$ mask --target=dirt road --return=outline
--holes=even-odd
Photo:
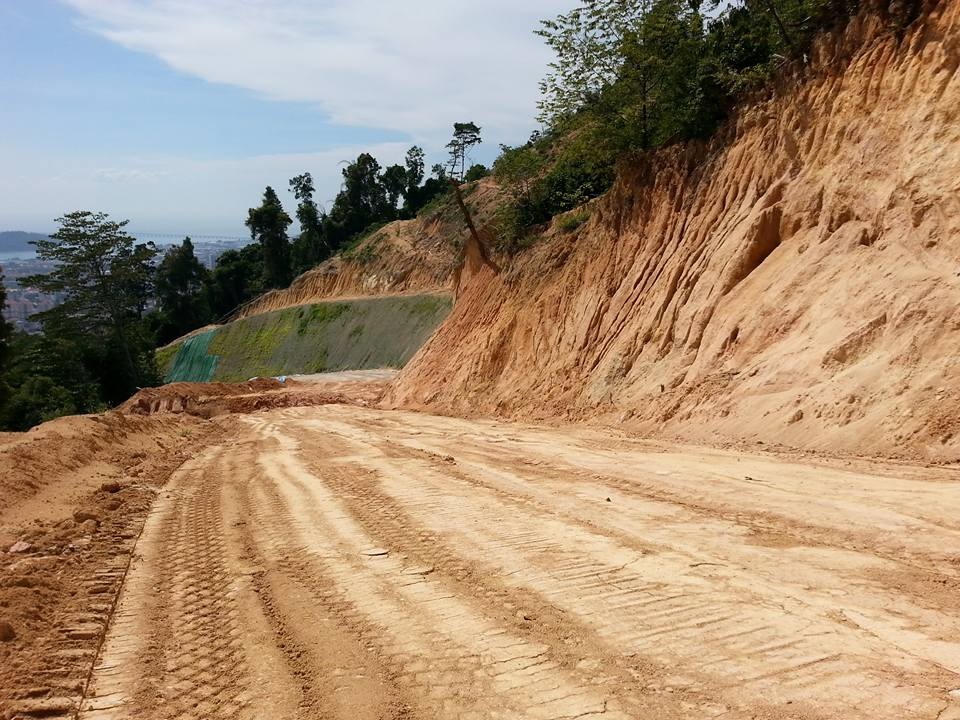
[[[232,441],[208,449],[184,465],[164,492],[147,522],[84,702],[83,718],[728,718],[960,718],[960,476],[949,471],[874,466],[872,473],[728,452],[672,448],[591,430],[553,430],[339,406],[275,410],[239,418]]]

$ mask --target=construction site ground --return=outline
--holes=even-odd
[[[5,642],[0,702],[7,717],[156,718],[895,718],[960,719],[960,475],[951,469],[674,446],[637,439],[614,430],[521,425],[331,404],[231,414],[210,420],[182,417],[193,429],[169,479],[106,485],[93,495],[131,498],[112,522],[88,523],[67,567],[50,544],[55,525],[27,539],[32,549],[2,556],[0,615],[17,617],[10,588],[56,582],[51,573],[80,572],[75,593],[52,603],[49,631],[31,643]]]

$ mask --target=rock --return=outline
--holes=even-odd
[[[115,482],[109,482],[101,484],[100,490],[106,492],[111,493],[115,493],[119,492],[122,488],[121,483],[113,481]]]
[[[45,570],[54,568],[59,561],[58,557],[52,556],[37,557],[25,558],[9,565],[6,569],[10,572],[23,573],[28,573],[35,572],[39,570]]]
[[[15,543],[8,548],[8,553],[14,554],[21,553],[29,552],[33,547],[31,544],[21,540]]]
[[[107,510],[112,512],[118,509],[123,503],[122,499],[116,498],[110,498],[102,503],[103,507]]]
[[[388,550],[381,548],[371,548],[362,551],[362,554],[369,557],[377,557],[384,556],[388,554]]]
[[[431,566],[415,566],[406,568],[402,571],[402,575],[427,575],[433,572],[434,568]]]
[[[612,502],[611,498],[607,496],[605,501],[609,503],[610,502]]]
[[[790,418],[789,421],[790,424],[795,423],[803,419],[804,415],[803,410],[797,409]]]
[[[531,621],[535,618],[533,616],[521,610],[518,610],[515,615],[517,619],[522,622]]]
[[[94,520],[90,519],[83,521],[80,525],[80,529],[86,534],[91,534],[97,531],[98,526],[98,522]]]
[[[44,717],[59,716],[71,714],[76,710],[76,704],[72,699],[64,697],[52,697],[41,699],[23,701],[15,707],[16,716],[21,715],[31,717]]]
[[[17,637],[13,627],[10,623],[4,621],[0,621],[0,642],[8,642],[13,640]]]
[[[98,513],[91,509],[82,509],[77,511],[73,514],[73,518],[78,524],[82,524],[88,521],[94,521],[98,526],[101,520],[101,519]]]

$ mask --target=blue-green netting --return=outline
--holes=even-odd
[[[212,330],[190,338],[183,343],[174,360],[164,382],[208,382],[212,380],[219,358],[215,355],[208,355],[208,349],[216,331]]]

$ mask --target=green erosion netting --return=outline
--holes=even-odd
[[[212,380],[217,366],[218,357],[214,355],[208,355],[208,349],[217,331],[214,330],[189,338],[181,344],[165,377],[166,382],[188,381],[193,382],[208,382]]]
[[[166,381],[241,381],[254,377],[313,373],[344,370],[402,367],[430,336],[450,311],[453,302],[449,296],[422,295],[415,296],[371,298],[345,301],[331,301],[280,310],[239,320],[187,340],[180,346],[166,377]]]

